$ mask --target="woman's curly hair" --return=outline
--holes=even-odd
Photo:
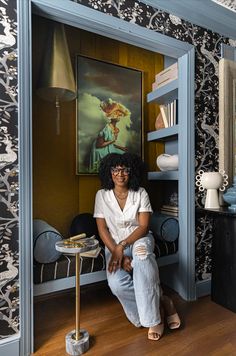
[[[138,155],[129,153],[120,154],[116,153],[112,153],[107,155],[101,160],[99,168],[99,174],[101,182],[102,188],[106,190],[110,190],[114,188],[114,184],[112,178],[111,169],[112,167],[123,166],[130,168],[130,171],[128,184],[128,188],[136,192],[139,188],[142,180],[146,171],[146,168],[144,163]]]

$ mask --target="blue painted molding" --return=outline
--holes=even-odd
[[[182,121],[181,126],[183,127],[179,131],[179,141],[178,150],[180,159],[179,166],[179,170],[182,174],[179,178],[179,212],[184,211],[186,215],[180,214],[179,219],[180,225],[184,227],[183,235],[185,240],[182,246],[179,242],[180,265],[179,263],[180,275],[183,275],[182,282],[187,290],[188,299],[193,299],[196,297],[195,282],[195,178],[195,151],[194,110],[194,102],[195,94],[194,90],[195,56],[195,51],[193,49],[185,55],[178,59],[179,77],[179,99],[178,106],[179,110],[178,114]],[[184,272],[187,266],[189,272],[186,276]],[[189,240],[190,235],[194,241]]]
[[[32,71],[31,62],[31,3],[19,0],[17,1],[18,31],[18,45],[19,57],[18,68],[19,98],[19,158],[20,178],[19,209],[20,213],[19,216],[20,222],[19,227],[20,271],[20,330],[21,334],[20,345],[20,355],[26,356],[31,354],[33,346],[33,293],[32,289],[33,281],[33,262],[32,229],[32,137],[32,94],[31,75]]]
[[[194,129],[194,47],[190,44],[156,32],[151,30],[129,22],[109,16],[103,13],[73,2],[66,0],[32,0],[34,12],[54,20],[97,33],[128,43],[175,58],[179,58],[179,65],[184,67],[180,73],[179,79],[181,83],[179,94],[183,96],[180,102],[180,116],[185,115],[185,121],[183,124],[185,134],[181,135],[182,143],[182,158],[187,160],[184,167],[185,171],[182,169],[183,182],[181,184],[181,194],[185,197],[181,206],[186,216],[186,221],[181,220],[186,227],[183,232],[183,243],[180,247],[180,260],[182,260],[178,274],[182,282],[178,284],[183,288],[178,292],[186,299],[194,299],[195,277],[195,234],[193,220],[194,222],[194,197],[193,193],[194,181]],[[192,147],[186,151],[187,144]],[[184,194],[186,187],[188,187],[188,193]],[[187,245],[185,247],[185,239],[188,239]],[[192,241],[188,240],[191,235]],[[190,191],[190,197],[187,196]],[[188,101],[187,105],[184,103]]]
[[[189,43],[183,42],[132,23],[116,18],[71,1],[65,0],[31,0],[34,13],[56,21],[60,21],[74,27],[78,27],[83,29],[89,31],[127,43],[132,44],[151,51],[158,52],[170,57],[177,58],[190,51],[192,47]]]
[[[179,258],[179,264],[174,268],[169,269],[162,275],[165,282],[179,293],[185,300],[194,300],[196,297],[195,272],[195,186],[194,182],[195,172],[194,118],[194,67],[195,51],[193,49],[186,54],[178,59],[178,69],[179,73],[178,84],[178,103],[178,114],[181,119],[179,123],[178,141],[179,171],[159,172],[149,172],[148,179],[178,179],[179,213],[179,217],[180,235],[178,248]]]
[[[172,140],[173,140],[173,136],[175,136],[177,137],[179,130],[179,125],[175,125],[170,127],[165,128],[150,132],[147,135],[147,140],[149,141],[160,140],[167,141],[171,139]]]
[[[26,356],[32,352],[33,339],[32,334],[33,329],[32,280],[33,255],[32,250],[32,126],[32,105],[31,101],[32,95],[31,74],[31,3],[35,12],[48,18],[106,36],[175,58],[188,58],[179,60],[187,62],[182,64],[187,66],[187,72],[179,75],[184,84],[182,89],[184,97],[190,101],[184,114],[190,121],[194,122],[193,116],[194,106],[192,94],[194,87],[193,77],[194,73],[194,50],[192,45],[128,22],[121,20],[67,0],[38,0],[24,1],[18,0],[19,51],[19,109],[20,147],[20,241],[21,263],[20,271],[21,293],[21,345],[20,354]],[[195,245],[193,226],[190,226],[190,218],[194,222],[193,208],[194,200],[192,195],[185,197],[184,203],[188,203],[184,207],[190,206],[187,216],[186,238],[190,235],[194,241],[189,241],[187,247],[180,250],[180,259],[184,257],[180,270],[182,280],[180,281],[181,291],[186,299],[194,299],[195,277],[194,249]],[[192,194],[193,178],[193,172],[194,160],[191,160],[194,148],[193,141],[194,131],[190,134],[189,130],[193,128],[190,124],[188,130],[189,138],[183,137],[185,143],[191,142],[191,149],[186,153],[190,167],[187,171],[183,184],[188,184],[189,193]],[[187,286],[187,293],[183,292]],[[186,79],[188,74],[191,79]],[[186,272],[189,276],[185,276]]]
[[[229,10],[217,4],[210,0],[146,0],[142,0],[142,2],[155,8],[162,10],[186,20],[194,24],[233,39],[236,39],[236,29],[235,31],[236,16],[235,12]]]
[[[211,279],[206,279],[208,280],[204,280],[198,281],[196,283],[196,294],[197,298],[210,295],[211,293]]]
[[[161,171],[157,171],[153,172],[148,172],[148,179],[151,180],[178,180],[179,178],[179,171]]]
[[[166,104],[178,98],[178,85],[179,87],[178,79],[176,79],[167,84],[162,86],[151,92],[147,95],[147,102],[150,102],[155,101],[160,104]]]
[[[20,338],[19,335],[17,336],[8,337],[7,339],[0,340],[0,354],[3,356],[7,355],[8,356],[16,356],[20,355],[20,341],[19,343]]]
[[[38,284],[35,284],[33,288],[34,288],[34,296],[38,296],[55,292],[72,288],[74,288],[76,284],[75,283],[75,275],[70,277],[53,280]],[[106,272],[107,271],[103,270],[101,271],[93,272],[80,275],[80,286],[106,280]]]

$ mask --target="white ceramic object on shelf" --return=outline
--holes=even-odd
[[[221,170],[218,172],[205,172],[201,170],[197,173],[196,180],[196,184],[199,188],[200,191],[207,190],[206,198],[204,207],[207,209],[219,209],[220,207],[219,202],[218,189],[223,192],[228,184],[228,177],[225,173],[225,171]]]
[[[178,170],[178,165],[179,163],[178,158],[178,154],[170,155],[165,153],[160,155],[159,155],[156,160],[156,163],[160,170],[163,171],[167,171]]]

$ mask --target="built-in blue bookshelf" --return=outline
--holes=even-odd
[[[176,99],[178,99],[178,79],[172,81],[167,84],[162,86],[151,92],[147,95],[147,101],[148,103],[152,102],[156,102],[159,104],[163,104],[161,105],[167,104],[172,101]]]
[[[154,90],[147,95],[147,102],[161,106],[160,110],[164,125],[168,127],[159,129],[155,131],[148,132],[147,137],[147,142],[160,142],[163,146],[163,150],[165,154],[174,155],[178,154],[178,170],[168,171],[160,171],[157,167],[148,172],[148,178],[153,194],[156,194],[156,208],[160,210],[165,203],[172,196],[173,192],[178,192],[178,215],[179,229],[178,250],[171,256],[171,260],[166,259],[166,256],[163,257],[164,263],[168,268],[163,267],[162,272],[162,279],[163,283],[176,290],[182,295],[183,287],[188,290],[188,298],[195,298],[195,272],[194,255],[195,247],[194,243],[195,239],[195,208],[194,204],[195,200],[195,173],[194,166],[195,162],[194,123],[194,52],[191,55],[178,57],[178,79],[172,81]],[[152,195],[152,201],[155,202],[155,196]],[[176,101],[176,104],[172,108],[171,104]],[[155,162],[157,157],[152,157]]]
[[[174,138],[178,139],[177,138],[179,130],[179,126],[177,125],[176,125],[169,127],[154,131],[148,133],[147,138],[148,141],[154,141],[158,140],[165,141],[171,140]]]
[[[177,171],[156,171],[152,172],[148,172],[148,179],[151,180],[178,180],[179,176],[179,172]]]

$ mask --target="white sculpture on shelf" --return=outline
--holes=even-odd
[[[178,170],[178,163],[179,165],[178,158],[178,154],[170,155],[165,153],[160,155],[159,155],[156,160],[156,163],[160,170],[163,171],[167,171]]]
[[[205,188],[207,191],[205,203],[205,208],[208,209],[220,209],[218,193],[218,189],[223,192],[228,184],[228,176],[226,175],[224,170],[219,170],[219,172],[205,172],[201,169],[196,176],[196,184],[199,188],[200,191],[204,191]]]

